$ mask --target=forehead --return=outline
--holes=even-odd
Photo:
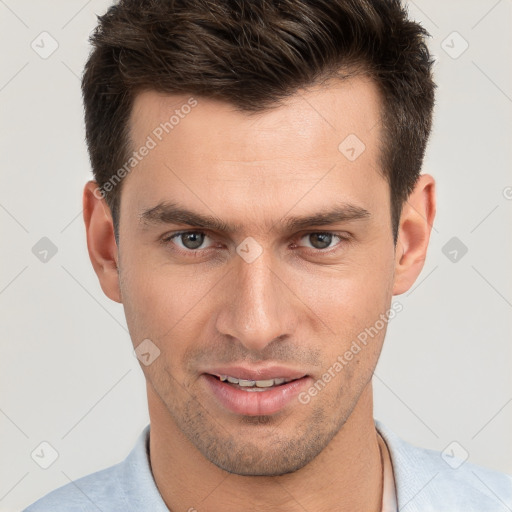
[[[152,132],[156,138],[174,139],[178,143],[194,140],[206,142],[216,139],[223,143],[218,150],[228,145],[232,155],[247,160],[253,160],[260,156],[259,150],[263,149],[270,157],[275,153],[281,156],[292,153],[295,158],[305,155],[312,145],[318,147],[319,139],[325,139],[325,135],[329,134],[329,144],[335,139],[343,140],[344,136],[352,133],[370,143],[370,136],[379,122],[381,110],[381,98],[374,80],[364,75],[342,80],[333,79],[323,84],[297,91],[274,107],[257,112],[243,111],[228,102],[185,94],[169,95],[151,91],[140,92],[135,98],[130,118],[130,131],[132,140],[137,147]],[[201,153],[201,145],[196,148],[197,155]]]
[[[234,214],[259,208],[274,209],[279,206],[284,210],[300,200],[304,207],[310,202],[313,209],[331,198],[352,204],[371,203],[376,195],[384,196],[380,164],[381,99],[376,85],[368,77],[360,76],[296,92],[279,106],[256,113],[239,111],[229,103],[202,97],[186,95],[166,95],[147,90],[135,98],[130,120],[131,139],[134,151],[140,148],[151,138],[153,147],[126,179],[123,194],[132,197],[138,210],[147,209],[163,201],[187,201],[206,214],[224,208]]]

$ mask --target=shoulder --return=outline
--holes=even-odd
[[[125,512],[145,510],[150,510],[156,512],[169,512],[158,491],[152,475],[148,451],[149,429],[149,424],[140,435],[128,456],[120,463],[78,479],[51,492],[26,508],[23,512],[99,512]]]
[[[28,507],[22,512],[43,512],[50,511],[85,512],[103,510],[128,510],[122,487],[119,485],[118,474],[123,463],[121,463],[83,477],[82,477],[51,492]],[[109,508],[105,509],[106,504]]]
[[[478,512],[508,510],[512,510],[512,476],[467,462],[464,458],[456,457],[457,446],[442,453],[434,450],[417,447],[401,439],[376,419],[375,426],[386,442],[391,456],[399,509],[407,512],[422,511]]]

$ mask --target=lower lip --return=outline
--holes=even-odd
[[[219,401],[224,407],[237,414],[252,416],[263,415],[270,415],[280,411],[297,398],[301,391],[309,385],[311,378],[307,376],[281,385],[270,388],[264,391],[246,391],[235,387],[209,374],[203,374],[210,388]]]

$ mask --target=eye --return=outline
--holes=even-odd
[[[162,239],[162,243],[168,243],[172,241],[180,248],[189,251],[194,251],[201,248],[206,238],[210,238],[203,232],[197,231],[188,231],[186,232],[181,232],[175,233]]]
[[[162,237],[161,242],[164,244],[174,244],[178,252],[186,253],[190,255],[198,255],[204,251],[215,245],[212,239],[202,231],[182,231]],[[311,232],[300,237],[300,240],[305,240],[307,244],[296,244],[300,246],[312,249],[313,251],[320,252],[330,253],[329,249],[334,249],[344,241],[349,241],[349,236],[330,232]],[[206,239],[210,239],[210,244],[204,246]]]
[[[326,232],[312,232],[314,233],[309,233],[300,238],[305,239],[311,244],[305,246],[318,250],[323,250],[328,249],[334,247],[339,244],[330,245],[332,242],[337,240],[342,241],[348,240],[348,237],[344,237],[340,235],[334,233]]]

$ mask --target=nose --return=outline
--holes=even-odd
[[[289,338],[296,330],[298,309],[294,302],[294,295],[287,287],[285,281],[271,261],[271,255],[265,251],[255,261],[248,263],[238,256],[234,264],[236,268],[226,276],[228,283],[224,288],[223,301],[216,320],[216,328],[221,335],[233,337],[250,351],[263,351],[273,340]]]

